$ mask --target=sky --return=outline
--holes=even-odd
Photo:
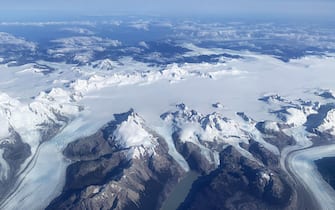
[[[250,16],[270,16],[314,17],[335,17],[335,0],[234,0],[230,1],[226,0],[51,0],[0,0],[0,11],[5,14],[16,15],[36,12],[47,13],[55,13],[60,12],[76,14],[93,15],[128,14],[166,15],[222,15],[239,16],[243,15]]]

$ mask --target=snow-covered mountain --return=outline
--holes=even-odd
[[[295,26],[255,25],[228,23],[207,24],[189,21],[173,22],[145,20],[89,22],[0,23],[0,30],[6,31],[6,27],[26,27],[41,31],[50,30],[50,39],[41,41],[36,36],[21,37],[13,32],[0,32],[0,209],[159,209],[163,207],[186,209],[219,209],[223,206],[227,209],[331,209],[334,205],[333,197],[334,191],[320,175],[313,161],[326,156],[334,156],[333,144],[335,136],[334,68],[335,64],[333,28],[326,28],[319,33]],[[171,204],[169,198],[181,184],[186,193],[178,196],[179,203]],[[104,30],[106,26],[110,27],[111,35]],[[122,34],[134,34],[132,39]],[[192,173],[197,174],[191,181]]]

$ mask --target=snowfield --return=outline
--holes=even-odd
[[[255,129],[255,122],[265,121],[264,130],[278,132],[280,123],[287,124],[286,134],[294,137],[303,149],[311,144],[304,132],[308,116],[316,112],[317,106],[304,102],[309,101],[324,103],[333,99],[320,97],[315,91],[322,89],[335,90],[335,59],[334,55],[322,56],[308,56],[284,62],[272,56],[248,52],[228,51],[217,49],[206,49],[190,44],[185,44],[189,51],[185,56],[222,54],[227,51],[241,58],[222,58],[221,62],[213,63],[206,62],[198,63],[170,64],[166,66],[153,66],[125,57],[117,61],[101,60],[91,65],[78,66],[64,63],[41,62],[53,70],[44,74],[28,65],[14,66],[0,63],[0,144],[8,138],[12,129],[19,133],[25,143],[29,144],[32,149],[32,162],[27,160],[19,175],[20,183],[14,188],[10,195],[0,207],[4,209],[42,209],[60,192],[65,180],[65,172],[68,162],[62,157],[62,150],[70,142],[93,133],[107,122],[113,119],[113,114],[128,111],[131,107],[136,112],[120,125],[113,135],[120,147],[134,147],[131,158],[140,158],[143,152],[153,153],[156,139],[143,128],[143,123],[165,136],[170,149],[170,153],[184,169],[188,171],[188,166],[175,149],[171,138],[172,132],[179,131],[182,141],[189,141],[202,146],[204,153],[211,152],[202,143],[214,141],[235,146],[246,156],[251,158],[249,154],[238,145],[242,142],[247,144],[250,137],[260,142],[275,154],[280,154],[275,146],[265,142],[261,133]],[[324,195],[324,188],[329,194],[334,193],[324,182],[320,185],[314,182],[316,171],[315,167],[305,167],[300,161],[307,158],[309,165],[313,159],[322,157],[325,148],[307,150],[313,152],[311,156],[303,151],[290,158],[291,169],[307,183],[317,198]],[[61,53],[78,50],[78,45],[83,48],[104,41],[93,37],[87,39],[77,38],[55,40],[59,45],[58,49],[49,53]],[[317,129],[334,135],[335,119],[334,108],[327,113],[322,123]],[[3,150],[0,149],[0,180],[5,180],[8,165],[3,157]],[[107,40],[106,45],[117,46],[122,44],[114,40]],[[251,119],[247,120],[240,117],[236,112],[244,112]],[[60,130],[53,135],[44,135],[56,127]],[[134,23],[133,27],[147,29],[146,25]],[[33,44],[20,39],[26,47],[33,48]],[[14,40],[5,34],[0,34],[2,39]],[[322,201],[330,205],[332,201],[326,198]],[[219,109],[211,105],[223,103]],[[304,175],[299,175],[298,170],[304,170]],[[315,191],[310,186],[316,187],[319,191]],[[281,154],[285,156],[285,149]]]

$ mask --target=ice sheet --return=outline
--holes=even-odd
[[[275,120],[274,116],[268,113],[268,106],[257,99],[267,93],[277,93],[286,97],[309,99],[314,99],[315,95],[308,91],[315,88],[335,89],[334,76],[335,57],[317,57],[311,56],[291,61],[287,63],[281,61],[270,56],[247,53],[243,59],[233,59],[225,63],[223,70],[232,69],[244,74],[224,74],[217,77],[204,76],[197,73],[187,74],[194,66],[187,66],[186,72],[182,79],[172,83],[161,74],[153,80],[144,80],[136,75],[141,82],[126,83],[122,85],[118,83],[109,83],[99,84],[99,80],[95,81],[99,87],[88,92],[84,91],[77,102],[85,108],[85,115],[77,118],[60,133],[50,141],[41,145],[33,165],[21,175],[20,180],[22,181],[13,195],[7,201],[3,207],[7,209],[28,208],[40,209],[59,193],[64,182],[65,170],[68,163],[64,159],[60,150],[69,142],[82,136],[86,136],[93,133],[107,122],[113,119],[113,114],[125,112],[132,108],[144,118],[148,125],[153,128],[162,126],[160,115],[172,109],[175,104],[182,102],[202,113],[210,113],[215,110],[211,105],[219,101],[224,104],[224,108],[219,110],[223,115],[233,119],[238,119],[236,112],[242,111],[246,113],[257,121],[266,120]],[[84,81],[88,79],[87,75],[76,69],[72,69],[71,65],[61,64],[64,72],[62,76],[51,74],[43,77],[39,74],[25,72],[26,76],[16,76],[19,67],[2,67],[4,77],[0,77],[0,87],[4,91],[12,94],[20,100],[35,100],[28,97],[37,96],[41,91],[50,90],[53,86],[60,87],[67,91],[74,92],[82,90],[85,86],[75,90],[71,86],[53,82],[54,79],[72,81],[80,79]],[[176,159],[187,170],[187,165],[172,148],[171,153]],[[208,69],[221,71],[216,64],[202,64]],[[36,86],[32,87],[29,81],[36,82]],[[36,143],[30,142],[32,147],[36,147]],[[148,71],[149,65],[143,71]]]

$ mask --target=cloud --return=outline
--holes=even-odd
[[[74,27],[70,28],[63,28],[62,31],[65,31],[79,34],[84,35],[92,35],[96,34],[92,31],[88,29],[84,28],[77,27]]]
[[[6,46],[10,45],[15,46],[21,48],[27,49],[33,51],[35,51],[37,47],[35,43],[27,41],[23,38],[20,38],[12,35],[8,33],[2,32],[0,32],[0,46],[6,45]]]
[[[148,31],[149,30],[150,22],[151,21],[141,20],[136,20],[138,21],[131,22],[129,26],[137,29],[140,30]]]
[[[122,45],[121,41],[92,36],[74,36],[76,37],[62,38],[51,41],[56,44],[56,47],[48,50],[48,53],[56,57],[63,57],[67,54],[74,56],[75,61],[88,62],[92,57],[95,52],[101,52],[105,50],[110,47],[117,47]]]

